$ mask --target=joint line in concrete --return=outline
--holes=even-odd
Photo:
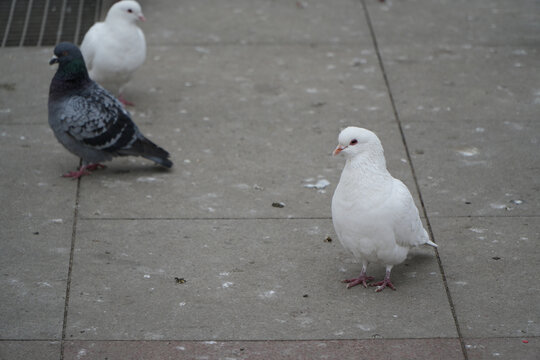
[[[64,350],[66,338],[67,326],[67,321],[69,304],[71,283],[73,266],[75,245],[79,210],[80,191],[81,185],[81,176],[77,180],[75,200],[75,206],[73,216],[72,230],[69,262],[68,269],[68,275],[67,277],[66,288],[64,310],[61,339],[60,344],[60,360],[64,360]],[[82,165],[82,158],[79,164],[79,169]]]
[[[378,44],[374,29],[365,0],[360,0],[370,32],[373,44],[377,57],[392,108],[396,122],[398,126],[405,149],[407,159],[410,165],[412,174],[421,205],[423,215],[426,221],[429,235],[431,239],[435,242],[434,235],[430,221],[427,212],[421,191],[414,166],[407,143],[402,124],[393,95]],[[436,256],[438,263],[441,275],[446,292],[449,305],[454,321],[462,352],[465,360],[468,360],[468,356],[464,341],[458,320],[455,307],[447,281],[446,275],[444,269],[438,250],[439,249],[435,249]]]

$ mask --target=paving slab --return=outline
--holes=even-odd
[[[276,124],[287,122],[293,126],[305,118],[315,121],[317,115],[332,114],[334,123],[344,119],[376,118],[380,121],[391,121],[393,116],[376,55],[371,44],[348,45],[344,44],[264,44],[219,46],[210,44],[203,47],[188,44],[175,46],[165,45],[150,45],[148,60],[139,70],[127,90],[137,105],[129,110],[142,113],[140,121],[182,125],[196,120],[200,124],[246,120],[244,124],[268,122],[262,115],[269,115]]]
[[[52,221],[41,219],[20,219],[16,221],[5,222],[0,229],[0,238],[2,238],[2,250],[0,254],[1,272],[0,285],[3,290],[0,295],[0,339],[60,339],[62,330],[72,228],[72,224],[58,221]]]
[[[539,161],[535,151],[538,146],[532,139],[535,135],[507,131],[505,124],[477,124],[464,125],[458,136],[452,135],[452,130],[448,129],[449,125],[428,125],[436,135],[427,138],[423,134],[425,127],[418,123],[412,125],[406,132],[408,139],[415,144],[413,160],[429,216],[488,216],[505,217],[538,216],[540,201],[538,170]],[[428,150],[429,143],[437,140],[446,145]],[[509,152],[508,148],[513,142],[520,145]],[[484,130],[478,135],[478,125]]]
[[[10,204],[0,209],[0,218],[4,220],[17,221],[21,219],[36,219],[67,223],[71,227],[75,203],[76,183],[61,177],[62,174],[77,167],[79,162],[78,158],[71,155],[58,143],[48,125],[30,125],[0,124],[0,150],[2,154],[0,161],[2,172],[0,183],[2,190],[1,198],[3,203]]]
[[[414,184],[402,142],[391,112],[381,73],[374,70],[376,57],[372,50],[362,55],[353,49],[336,46],[309,47],[251,46],[209,47],[209,54],[199,54],[189,45],[179,52],[169,47],[157,47],[153,53],[160,57],[139,74],[132,88],[132,98],[137,104],[133,111],[134,119],[151,139],[170,151],[175,165],[170,172],[161,172],[137,159],[112,161],[110,168],[83,179],[81,194],[81,215],[86,218],[136,218],[140,217],[183,218],[237,218],[330,216],[330,199],[339,178],[344,162],[343,158],[332,158],[331,152],[336,147],[339,130],[348,125],[364,126],[379,133],[385,147],[390,170],[414,191]],[[324,193],[304,187],[323,179],[328,180],[330,184]],[[141,205],[125,207],[122,198]],[[271,206],[276,202],[286,203],[280,210]],[[333,63],[336,68],[326,69]],[[188,64],[179,68],[178,63]]]
[[[27,360],[32,359],[55,360],[60,358],[60,341],[0,341],[0,359],[4,360]]]
[[[458,125],[480,121],[505,122],[508,127],[508,131],[535,125],[534,116],[538,110],[538,80],[540,76],[533,70],[540,57],[540,52],[536,46],[511,44],[505,46],[491,47],[475,45],[445,44],[426,46],[420,43],[415,43],[408,46],[380,44],[381,53],[399,113],[402,121],[420,121],[425,124],[440,122],[454,123]]]
[[[531,1],[509,4],[502,2],[479,2],[463,7],[461,2],[445,2],[413,1],[409,2],[367,3],[391,89],[410,150],[429,216],[504,216],[537,215],[540,207],[537,152],[540,127],[535,119],[538,112],[538,73],[530,71],[539,60],[540,53],[529,36],[537,26],[538,3]],[[401,20],[398,25],[389,22],[398,12]],[[507,18],[520,19],[508,24]],[[441,21],[440,15],[453,21]]]
[[[0,82],[0,124],[14,123],[19,124],[47,124],[47,106],[49,85],[56,69],[48,64],[53,55],[52,48],[48,47],[38,48],[32,47],[19,48],[18,47],[3,48],[0,52],[0,63],[2,67],[2,78]],[[26,76],[29,69],[33,70],[32,76]]]
[[[452,1],[444,0],[433,1],[425,0],[414,0],[412,1],[386,1],[382,3],[370,1],[364,1],[367,7],[379,41],[388,44],[409,44],[422,43],[428,46],[447,43],[460,44],[480,44],[490,46],[494,46],[510,44],[526,44],[531,45],[536,43],[535,37],[540,29],[540,5],[535,0],[524,0],[509,2],[502,0],[469,2],[465,0]]]
[[[528,337],[527,336],[520,338],[506,338],[474,339],[465,339],[468,357],[470,360],[499,358],[504,359],[516,359],[531,360],[538,359],[538,354],[540,354],[540,341],[538,337]]]
[[[437,262],[430,249],[425,249],[393,272],[393,281],[399,290],[375,293],[373,288],[354,288],[347,290],[341,279],[357,275],[361,268],[342,248],[338,241],[325,242],[326,235],[332,231],[331,220],[283,220],[107,220],[80,220],[78,230],[67,329],[68,340],[248,340],[410,338],[455,337],[456,332],[449,308],[445,306],[446,294],[440,279]],[[369,272],[374,276],[383,278],[385,268],[373,265]]]
[[[540,290],[531,281],[540,265],[537,248],[537,243],[540,236],[539,217],[489,217],[485,218],[435,218],[431,220],[436,239],[440,245],[440,254],[462,332],[464,337],[506,337],[515,336],[531,337],[540,335],[540,307],[537,300]]]
[[[52,133],[46,125],[27,125],[8,123],[0,125],[0,143],[2,175],[0,179],[2,207],[0,211],[2,248],[0,255],[1,286],[3,290],[0,296],[0,339],[60,339],[62,328],[76,189],[76,182],[67,182],[60,177],[62,170],[57,161],[70,158],[52,137]]]
[[[229,342],[215,341],[198,342],[194,341],[122,341],[118,342],[110,341],[71,341],[66,343],[66,357],[74,358],[78,355],[84,355],[86,359],[99,359],[105,357],[110,360],[123,359],[146,359],[150,358],[169,359],[242,359],[292,359],[296,360],[327,359],[331,360],[360,359],[429,359],[463,359],[458,339],[404,339],[388,340],[378,339],[376,340],[328,340],[306,341],[233,341]]]
[[[504,216],[537,215],[540,207],[539,179],[537,169],[540,163],[537,153],[540,129],[540,124],[535,119],[538,112],[537,85],[540,77],[530,74],[529,70],[540,58],[536,49],[527,49],[527,55],[521,55],[520,48],[510,47],[501,49],[446,47],[443,53],[436,55],[440,48],[412,47],[395,46],[383,48],[383,57],[407,140],[410,144],[410,150],[429,215],[438,216]]]
[[[352,43],[365,42],[370,43],[369,30],[366,25],[361,2],[353,0],[337,0],[330,3],[326,1],[283,1],[245,0],[229,2],[210,0],[172,4],[168,1],[154,2],[141,1],[147,21],[143,26],[149,43],[156,44],[177,44],[194,43],[198,44],[263,43],[277,43],[281,44],[302,42],[333,43]],[[168,18],[175,21],[162,21]]]
[[[182,136],[186,141],[189,150],[180,152],[186,157],[176,157],[178,165],[170,171],[162,171],[154,166],[137,159],[113,161],[105,171],[99,171],[82,180],[80,207],[80,213],[85,218],[253,218],[330,217],[330,201],[344,164],[344,158],[332,158],[329,153],[336,145],[338,140],[319,143],[311,154],[318,153],[320,158],[310,157],[308,153],[294,154],[294,150],[286,139],[280,140],[277,131],[269,135],[276,137],[272,145],[256,153],[243,149],[257,146],[257,140],[266,141],[265,135],[254,135],[234,149],[224,149],[222,145],[204,144],[205,148],[199,150],[189,146],[193,132]],[[397,165],[392,170],[395,176],[412,185],[412,179],[401,148],[393,162]],[[305,187],[316,184],[319,180],[327,180],[331,184],[320,190]],[[163,139],[162,143],[173,142],[179,138],[174,135],[153,138]],[[232,158],[215,157],[223,151],[231,154]],[[133,206],[126,207],[127,198]],[[267,161],[261,163],[261,154]],[[292,170],[283,171],[284,165]],[[222,133],[221,139],[225,139],[227,135]],[[400,138],[394,133],[395,141]],[[287,152],[287,146],[292,150]]]

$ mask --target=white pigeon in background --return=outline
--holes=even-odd
[[[366,275],[368,264],[374,262],[386,265],[386,273],[384,280],[368,285],[377,287],[376,292],[382,291],[387,286],[394,290],[396,289],[390,280],[391,267],[404,262],[411,247],[426,244],[437,247],[430,239],[420,220],[419,213],[411,194],[406,186],[388,172],[381,142],[374,133],[366,129],[355,127],[348,127],[339,134],[338,145],[332,154],[343,153],[347,160],[332,200],[332,217],[335,230],[344,248],[352,252],[354,256],[362,262],[362,269],[358,278],[344,280],[348,288],[361,284],[365,287],[373,278]]]
[[[135,70],[142,65],[146,57],[146,44],[145,37],[142,31],[137,25],[137,21],[146,21],[140,6],[136,1],[128,0],[123,0],[114,4],[109,10],[104,22],[99,22],[93,25],[85,35],[80,48],[88,69],[91,78],[117,95],[120,102],[126,105],[134,105],[123,98],[123,91],[126,85],[130,80]]]

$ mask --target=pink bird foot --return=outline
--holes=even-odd
[[[392,283],[390,279],[385,277],[385,279],[379,282],[369,284],[369,286],[375,286],[377,287],[375,291],[378,292],[379,292],[388,287],[395,291],[396,289]]]
[[[90,170],[91,171],[101,168],[105,168],[107,166],[100,164],[90,164],[86,165],[82,165],[78,171],[72,171],[62,175],[62,177],[68,177],[73,179],[77,179],[85,175],[89,175],[91,174]]]
[[[364,288],[367,288],[367,282],[368,282],[374,279],[373,277],[369,276],[365,276],[365,274],[361,275],[357,278],[349,279],[342,280],[343,283],[348,283],[347,288],[348,289],[357,285],[362,284]]]
[[[362,284],[366,289],[367,287],[367,283],[375,278],[368,276],[366,276],[367,267],[367,263],[364,263],[362,269],[362,270],[358,278],[355,278],[342,280],[343,283],[348,283],[347,288],[348,289],[357,285]]]
[[[86,165],[86,170],[93,171],[93,170],[102,169],[106,168],[106,166],[102,164],[98,163],[94,164],[90,164]]]
[[[127,100],[122,96],[124,95],[120,95],[119,94],[118,99],[124,106],[135,106],[135,104],[134,103]]]

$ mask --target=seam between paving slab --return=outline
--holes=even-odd
[[[361,41],[314,41],[296,41],[286,42],[278,41],[274,42],[270,41],[262,41],[244,42],[240,41],[218,42],[207,42],[203,41],[197,42],[188,42],[186,41],[177,43],[173,42],[163,42],[157,41],[152,43],[149,47],[225,47],[229,46],[250,47],[296,47],[300,46],[307,47],[330,46],[353,46],[370,45]]]
[[[136,220],[149,221],[159,220],[170,221],[221,221],[219,220],[230,221],[234,221],[255,220],[253,221],[262,220],[329,220],[333,219],[329,216],[325,217],[109,217],[105,218],[81,217],[80,220],[89,221],[134,221]]]
[[[75,203],[73,216],[72,233],[71,237],[70,254],[66,287],[65,300],[63,320],[62,327],[62,331],[60,345],[60,360],[64,360],[64,351],[67,328],[67,323],[69,304],[71,285],[72,273],[74,257],[75,243],[77,230],[77,226],[79,210],[80,193],[81,185],[81,178],[77,178],[77,182],[75,198]],[[82,158],[79,163],[79,166],[82,166]]]
[[[274,342],[313,342],[336,341],[377,341],[400,340],[412,340],[457,339],[459,338],[451,336],[453,337],[395,337],[373,338],[325,338],[303,339],[274,339],[270,340],[258,339],[234,340],[228,339],[212,339],[212,341],[221,342]],[[205,342],[209,340],[197,340],[189,339],[185,340],[172,338],[170,339],[149,340],[143,339],[70,339],[65,342],[100,342],[104,341],[111,342],[153,342],[157,343],[162,342]],[[490,336],[486,337],[465,337],[469,340],[486,339],[540,339],[540,336]],[[58,341],[53,339],[2,339],[1,341]]]
[[[234,340],[228,339],[224,340],[216,339],[211,339],[212,341],[221,342],[243,342],[247,343],[252,342],[310,342],[315,341],[319,342],[330,341],[372,341],[405,340],[412,340],[459,339],[456,337],[387,337],[378,339],[370,338],[331,338],[309,339],[294,339],[262,340],[246,339]],[[195,343],[209,341],[207,340],[180,339],[172,338],[170,339],[151,340],[141,339],[66,339],[65,343],[74,342],[144,342],[153,342],[157,343],[162,342],[191,342]],[[486,337],[468,336],[463,338],[467,340],[506,339],[540,339],[540,336],[531,336],[527,335],[523,336],[505,335],[499,336],[484,336]],[[27,338],[23,339],[19,338],[2,338],[0,342],[61,342],[57,339],[53,338]]]
[[[332,220],[332,216],[304,217],[180,217],[105,217],[101,218],[89,217],[84,217],[80,216],[78,220],[89,221],[132,221],[136,220],[147,221],[161,220],[166,221],[210,221],[214,220],[235,221],[282,220]],[[479,219],[499,218],[500,219],[528,218],[528,219],[540,217],[540,215],[517,215],[513,216],[499,215],[453,215],[449,216],[433,215],[429,218],[446,219],[458,219],[462,218]],[[425,219],[424,214],[420,214],[421,219]]]
[[[409,163],[414,182],[418,195],[421,206],[422,213],[425,218],[430,238],[436,243],[431,225],[424,202],[414,166],[407,143],[403,128],[395,102],[378,44],[375,32],[365,0],[360,0],[364,11],[366,21],[372,38],[374,50],[375,50],[383,78],[387,91],[394,115],[405,149],[407,159]],[[458,319],[456,310],[448,284],[442,261],[437,248],[435,248],[436,257],[438,262],[443,283],[447,294],[447,298],[454,321],[462,352],[465,360],[468,360],[468,355]]]

